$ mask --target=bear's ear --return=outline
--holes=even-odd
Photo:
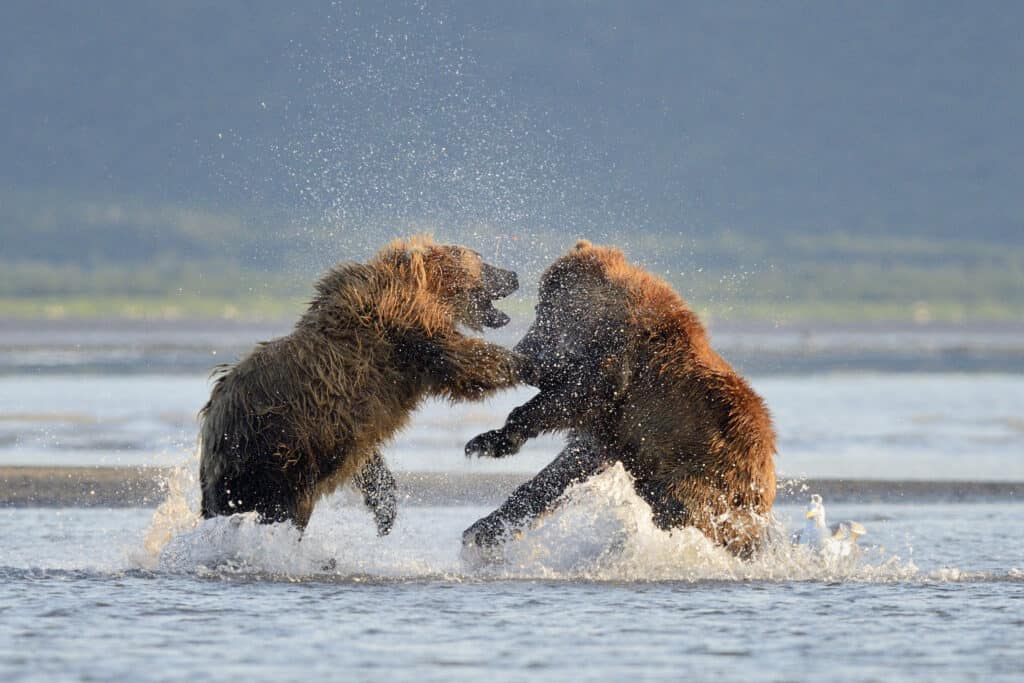
[[[541,286],[542,290],[549,291],[565,289],[587,289],[594,286],[603,279],[603,266],[593,251],[585,251],[574,249],[560,258],[547,269],[542,277]]]
[[[593,246],[591,242],[585,239],[581,239],[577,241],[575,246],[575,250],[580,251],[591,248]]]

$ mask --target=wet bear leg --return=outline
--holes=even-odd
[[[634,486],[637,493],[650,505],[652,512],[652,520],[657,527],[664,531],[669,531],[686,525],[689,517],[687,508],[670,493],[666,487],[654,483],[648,479],[641,477],[637,477],[634,472],[635,481]]]
[[[592,442],[573,439],[555,459],[532,479],[519,487],[500,508],[473,524],[463,533],[463,545],[487,547],[498,545],[509,529],[522,526],[554,508],[557,500],[570,484],[585,480],[608,464],[600,450]]]
[[[204,518],[251,512],[258,512],[260,524],[290,522],[302,530],[308,521],[313,506],[305,506],[297,499],[288,483],[279,477],[271,476],[264,472],[247,472],[230,477],[225,477],[216,482],[203,481],[201,511]]]
[[[386,536],[391,530],[397,513],[396,494],[397,485],[393,474],[387,466],[380,453],[375,451],[371,458],[365,463],[361,470],[354,475],[353,482],[362,495],[365,505],[373,513],[379,536]]]
[[[543,390],[524,404],[513,409],[508,416],[503,427],[476,436],[465,445],[466,456],[491,457],[495,458],[515,454],[526,441],[544,432],[573,428],[572,398],[559,391]]]

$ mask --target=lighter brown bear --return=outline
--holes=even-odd
[[[475,400],[524,380],[531,365],[509,350],[463,334],[460,325],[476,331],[506,324],[509,319],[491,303],[513,292],[518,286],[516,274],[484,263],[479,254],[465,247],[439,244],[423,237],[391,243],[367,263],[344,264],[331,269],[318,281],[314,298],[289,335],[261,344],[236,365],[221,367],[209,401],[201,411],[201,510],[204,517],[254,511],[267,523],[290,521],[302,530],[307,524],[317,501],[352,477],[375,515],[380,534],[387,534],[395,517],[394,479],[380,455],[379,447],[406,423],[415,406],[426,396]]]
[[[775,434],[766,404],[710,345],[698,317],[664,281],[627,262],[620,251],[582,241],[547,269],[542,278],[535,323],[515,349],[537,364],[539,394],[511,412],[503,428],[480,435],[467,444],[466,453],[499,458],[516,452],[524,441],[546,431],[569,431],[569,445],[547,468],[517,490],[503,506],[468,529],[463,538],[467,546],[497,545],[508,532],[553,508],[566,488],[619,460],[634,478],[636,490],[652,507],[654,522],[664,530],[691,525],[738,556],[748,557],[764,541],[776,489],[774,462]]]

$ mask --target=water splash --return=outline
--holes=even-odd
[[[245,513],[226,517],[219,517],[203,521],[193,529],[177,535],[165,544],[159,553],[157,569],[170,572],[193,571],[201,572],[213,570],[226,572],[267,571],[289,575],[307,574],[311,568],[302,553],[294,552],[300,549],[300,532],[291,524],[259,525],[256,513]]]
[[[913,563],[869,547],[858,556],[831,559],[805,547],[793,547],[781,528],[777,528],[769,545],[751,561],[739,560],[692,527],[666,532],[654,526],[650,508],[634,491],[632,477],[618,464],[601,475],[570,488],[562,505],[553,513],[505,545],[495,554],[485,557],[472,553],[465,557],[468,566],[486,574],[505,577],[533,577],[623,581],[653,581],[672,580],[695,581],[742,581],[757,580],[780,581],[895,581],[915,578],[919,571]]]
[[[159,483],[166,494],[165,498],[154,512],[153,517],[145,533],[141,549],[130,554],[131,560],[140,567],[146,569],[156,569],[160,555],[167,544],[180,535],[194,529],[199,523],[200,496],[198,482],[199,448],[197,447],[184,462],[170,468],[165,479]]]
[[[169,498],[156,512],[146,536],[143,567],[169,572],[266,575],[294,580],[417,580],[441,578],[455,581],[536,579],[603,581],[793,581],[888,582],[927,580],[956,580],[956,569],[923,575],[913,562],[869,546],[857,557],[827,558],[806,547],[793,547],[781,531],[761,554],[749,562],[737,559],[692,528],[664,532],[653,525],[649,506],[635,493],[631,476],[620,465],[570,489],[560,507],[487,557],[461,550],[460,531],[471,522],[474,508],[416,507],[404,509],[391,536],[378,539],[370,515],[343,496],[324,501],[304,535],[288,524],[261,525],[252,514],[198,521],[193,469],[183,466],[168,484]]]
[[[402,12],[340,2],[320,11],[319,30],[290,45],[276,66],[295,75],[289,82],[294,97],[272,92],[252,103],[254,117],[264,124],[245,133],[227,127],[210,140],[205,161],[227,195],[261,206],[261,214],[249,220],[264,227],[267,237],[253,249],[255,262],[289,269],[298,284],[342,258],[363,259],[396,234],[430,231],[441,241],[463,242],[518,269],[526,281],[581,236],[628,246],[637,231],[648,225],[646,198],[617,168],[615,161],[593,147],[583,130],[565,127],[546,106],[530,105],[496,83],[505,78],[491,65],[479,62],[474,47],[486,34],[445,9],[417,2],[402,4]]]
[[[345,506],[340,515],[318,514],[303,534],[289,523],[261,525],[255,512],[201,520],[194,528],[171,539],[161,550],[156,563],[158,571],[204,575],[263,575],[291,580],[343,578],[347,580],[360,580],[445,578],[458,579],[453,553],[421,546],[430,539],[425,530],[413,532],[397,528],[390,539],[379,539],[369,516],[357,507]],[[413,545],[414,537],[421,545]]]

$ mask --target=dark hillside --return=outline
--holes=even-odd
[[[425,229],[488,246],[499,236],[534,269],[578,235],[621,244],[669,272],[711,272],[765,296],[770,286],[849,298],[876,297],[880,272],[904,298],[1016,303],[1022,285],[1013,285],[1024,248],[1024,194],[1020,188],[1024,110],[1024,4],[1006,2],[975,4],[894,3],[478,2],[281,3],[240,0],[171,3],[143,0],[78,3],[11,0],[0,5],[0,248],[4,297],[45,290],[136,288],[138,268],[157,274],[144,291],[181,288],[191,273],[294,272],[296,283],[341,254],[360,255],[394,233]]]

